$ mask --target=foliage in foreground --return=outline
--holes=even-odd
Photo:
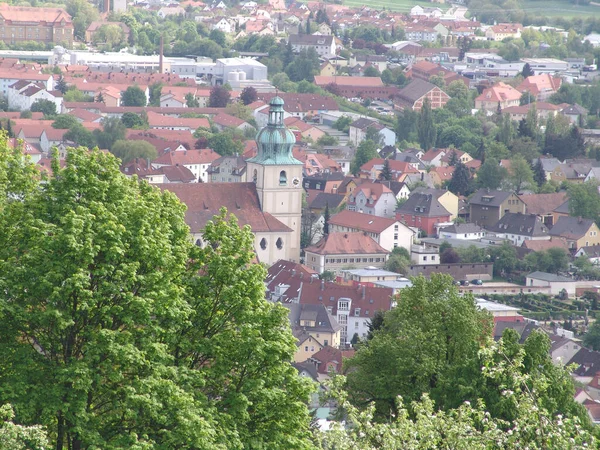
[[[331,430],[320,434],[321,447],[328,450],[373,449],[391,450],[396,449],[452,449],[457,450],[512,449],[571,449],[596,448],[597,441],[582,425],[578,418],[551,414],[540,403],[539,398],[547,394],[553,380],[543,375],[530,376],[522,370],[525,360],[525,350],[520,350],[515,358],[507,357],[505,342],[500,341],[482,349],[479,356],[483,363],[482,372],[487,379],[500,386],[505,400],[515,412],[513,421],[493,418],[481,400],[473,404],[466,401],[457,408],[446,411],[437,411],[431,398],[425,393],[419,401],[412,402],[409,408],[403,404],[401,396],[397,398],[397,413],[388,421],[382,423],[374,420],[375,412],[374,404],[361,411],[351,404],[343,387],[345,383],[344,376],[337,377],[331,381],[332,396],[337,399],[346,416],[346,427],[336,423]]]

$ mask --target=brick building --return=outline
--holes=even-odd
[[[399,89],[395,86],[385,86],[380,77],[362,77],[340,76],[315,76],[315,84],[320,87],[325,88],[329,85],[335,85],[341,96],[348,98],[388,99],[397,94]]]
[[[63,8],[38,8],[17,6],[13,6],[3,3],[0,6],[0,40],[6,43],[11,44],[27,41],[32,41],[46,43],[64,44],[70,47],[73,43],[74,27],[70,16]]]
[[[401,90],[400,90],[395,98],[396,105],[402,108],[407,108],[416,111],[420,111],[426,98],[429,99],[432,110],[433,109],[444,107],[450,98],[450,96],[437,86],[422,79],[415,78],[411,83]]]

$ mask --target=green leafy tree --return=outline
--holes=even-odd
[[[359,145],[357,149],[353,160],[351,164],[350,170],[355,176],[360,172],[360,168],[366,163],[372,159],[378,158],[377,148],[375,143],[370,140],[363,140]]]
[[[520,194],[523,187],[534,184],[533,176],[533,172],[528,162],[520,155],[515,155],[510,160],[510,164],[509,179],[516,193]]]
[[[63,96],[63,100],[66,102],[90,102],[94,101],[94,97],[85,94],[74,86],[71,86]]]
[[[471,174],[469,170],[465,165],[465,164],[458,160],[451,178],[448,183],[448,189],[452,192],[457,195],[468,195],[472,190],[472,179]]]
[[[6,404],[0,407],[0,450],[45,450],[49,445],[46,433],[41,426],[24,426],[13,423],[14,415],[12,405]]]
[[[162,94],[162,90],[163,84],[160,82],[155,82],[149,86],[149,96],[150,100],[149,102],[149,106],[153,106],[156,107],[160,106],[160,99]]]
[[[31,107],[31,112],[42,112],[45,118],[51,117],[55,116],[57,112],[56,109],[56,105],[53,101],[44,99],[39,99],[34,102]]]
[[[136,158],[140,158],[152,160],[156,159],[157,155],[157,151],[155,147],[147,141],[139,140],[116,140],[110,149],[112,154],[121,159],[124,164]]]
[[[90,149],[95,148],[97,144],[93,133],[81,125],[78,123],[70,128],[63,136],[66,141],[70,141],[76,146],[80,146],[85,147]]]
[[[197,98],[191,93],[188,93],[185,95],[186,105],[189,108],[195,108],[199,107],[199,102]]]
[[[99,148],[110,150],[116,141],[125,139],[126,132],[126,128],[122,122],[118,117],[105,117],[102,121],[102,130],[95,129],[93,133]]]
[[[215,107],[222,108],[226,107],[230,100],[230,92],[223,86],[217,85],[210,89],[209,102],[209,107]]]
[[[147,102],[146,95],[142,89],[137,86],[129,86],[121,95],[121,105],[124,106],[137,107],[141,107],[146,106]]]
[[[432,147],[436,141],[437,133],[433,119],[430,101],[425,99],[417,120],[417,130],[419,143],[422,149],[426,151]]]
[[[486,188],[494,190],[498,189],[507,176],[506,168],[500,166],[497,160],[490,158],[486,158],[484,162],[477,172],[477,184],[482,188]]]
[[[121,121],[126,128],[139,128],[143,127],[147,125],[139,114],[137,114],[130,112],[124,112],[121,117]]]
[[[211,136],[208,140],[208,147],[215,151],[217,153],[223,156],[240,155],[243,151],[243,143],[238,139],[234,139],[231,133],[219,133]]]
[[[569,184],[567,191],[567,193],[569,200],[569,213],[573,216],[596,220],[600,215],[600,197],[598,194],[598,184],[595,180],[591,180],[584,183],[577,183]]]
[[[537,159],[536,163],[532,166],[533,176],[534,182],[541,188],[546,182],[547,181],[545,172],[540,158],[537,158]]]
[[[69,129],[79,124],[78,120],[73,116],[66,114],[60,114],[54,118],[52,125],[53,128],[60,129]]]
[[[320,136],[318,140],[317,138],[316,144],[321,147],[326,146],[333,146],[339,144],[339,143],[338,139],[334,136],[329,135],[325,134],[326,135]]]
[[[340,117],[334,122],[332,126],[339,131],[343,132],[348,133],[350,124],[352,123],[352,119],[349,117],[344,115]]]
[[[68,88],[68,86],[63,76],[64,75],[60,75],[57,81],[55,86],[56,90],[60,91],[63,95],[67,92]]]
[[[246,86],[242,91],[240,95],[240,99],[243,103],[244,105],[248,105],[254,102],[258,99],[258,94],[255,88],[251,86]]]
[[[368,77],[379,77],[382,75],[381,74],[378,69],[374,66],[369,66],[363,70],[363,76]]]
[[[384,143],[384,138],[383,136],[377,128],[372,126],[368,126],[366,131],[365,134],[365,139],[374,142],[377,148],[383,147]]]
[[[285,69],[285,72],[291,81],[296,82],[304,80],[312,82],[319,70],[320,64],[318,55],[312,47],[307,50],[302,50]]]
[[[83,42],[85,39],[85,32],[91,23],[99,18],[99,12],[97,8],[85,0],[66,0],[66,12],[71,16],[73,23],[75,37]]]
[[[383,326],[346,364],[348,370],[347,381],[348,395],[353,404],[362,407],[373,404],[378,417],[383,418],[398,413],[396,400],[399,395],[407,401],[419,400],[424,393],[428,393],[442,408],[448,406],[450,389],[460,390],[458,374],[476,360],[480,345],[490,336],[492,323],[488,313],[478,309],[471,294],[459,295],[452,278],[446,275],[432,274],[430,282],[421,276],[413,279],[413,285],[402,290],[402,295],[396,297],[397,306],[385,314]],[[427,342],[427,345],[412,345],[417,342]]]
[[[594,321],[589,328],[587,332],[583,337],[583,345],[587,348],[597,351],[600,351],[600,322]]]

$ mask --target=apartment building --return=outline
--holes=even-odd
[[[62,8],[38,8],[18,6],[13,6],[3,3],[0,6],[0,40],[6,43],[11,44],[27,41],[32,41],[46,43],[62,44],[70,47],[73,43],[74,27],[70,15]]]

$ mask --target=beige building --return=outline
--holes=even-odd
[[[73,43],[74,27],[70,16],[63,8],[53,8],[14,6],[3,3],[0,6],[0,40],[9,44],[13,44],[28,41],[46,43],[63,44],[70,47]]]
[[[338,323],[335,317],[329,313],[324,304],[304,304],[292,303],[285,305],[289,312],[288,316],[293,333],[297,340],[297,350],[294,357],[294,362],[302,362],[308,359],[323,348],[330,346],[336,348],[340,347],[340,333],[342,328]]]

